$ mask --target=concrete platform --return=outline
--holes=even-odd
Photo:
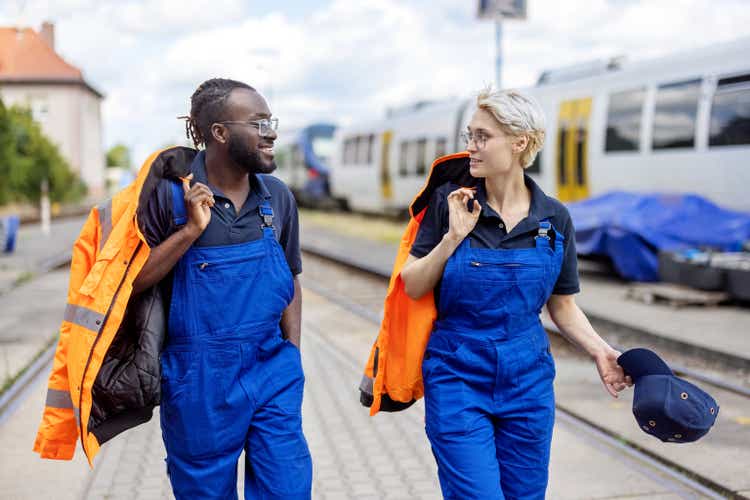
[[[44,234],[39,224],[22,224],[17,235],[15,251],[9,254],[0,253],[0,295],[9,291],[19,284],[29,280],[35,275],[41,272],[45,272],[70,256],[73,245],[86,219],[84,215],[52,222],[50,234]]]
[[[423,430],[423,411],[421,403],[403,414],[369,417],[358,401],[357,383],[376,330],[371,324],[336,307],[306,289],[303,322],[303,361],[307,376],[303,421],[314,459],[314,499],[347,498],[440,498],[432,457]],[[30,451],[43,408],[47,368],[9,419],[0,424],[0,440],[7,444],[0,456],[0,498],[172,498],[163,463],[164,454],[157,414],[151,422],[126,433],[104,446],[94,473],[89,471],[79,448],[74,462],[43,461]],[[610,452],[583,443],[574,431],[560,424],[555,429],[548,498],[676,498],[657,478],[649,478],[618,461]],[[59,271],[35,279],[0,297],[4,351],[6,375],[27,364],[38,346],[57,330],[64,305],[68,271]],[[664,454],[697,469],[708,459],[717,465],[714,479],[750,491],[745,475],[732,468],[747,463],[748,419],[730,395],[719,395],[722,406],[718,427],[699,445],[673,445]],[[594,371],[561,361],[558,365],[557,398],[579,413],[609,420],[634,440],[644,440],[644,447],[668,446],[639,433],[628,410],[628,395],[619,401],[610,401],[598,385]],[[390,272],[395,246],[353,240],[304,223],[302,241],[335,249],[358,249],[348,257],[365,258]],[[595,307],[600,299],[604,312],[623,307],[614,287],[605,282],[589,301],[582,292],[579,302],[587,309],[586,301]],[[61,237],[52,241],[38,240],[36,258],[18,255],[18,262],[34,262],[70,247]],[[727,323],[748,331],[747,311],[728,311]],[[75,239],[82,221],[68,225],[68,237]],[[739,354],[747,358],[750,351],[744,343],[735,344]],[[696,310],[693,322],[710,311]],[[717,333],[715,345],[724,346],[722,335]],[[584,291],[597,286],[584,279]],[[619,316],[642,314],[635,309]],[[687,311],[668,310],[674,317]]]
[[[750,308],[731,306],[674,308],[660,303],[646,304],[627,299],[625,286],[615,280],[581,274],[581,293],[575,298],[578,304],[590,318],[637,333],[653,340],[655,344],[664,343],[684,351],[692,350],[699,356],[716,358],[722,362],[750,372]],[[345,258],[357,263],[362,262],[372,269],[384,275],[390,275],[397,248],[396,244],[351,237],[326,226],[303,219],[301,227],[301,243],[305,247]]]
[[[434,461],[424,431],[423,405],[421,401],[404,413],[370,416],[358,401],[358,380],[374,334],[374,325],[344,310],[305,288],[303,311],[303,361],[306,377],[303,423],[314,461],[313,499],[318,500],[343,499],[441,499]],[[30,451],[44,403],[46,371],[30,390],[30,395],[0,427],[0,438],[6,445],[0,470],[0,497],[17,499],[50,498],[79,499],[172,499],[164,465],[165,453],[161,439],[157,412],[151,421],[119,436],[103,446],[93,471],[89,471],[79,447],[73,462],[45,461]],[[598,498],[678,498],[657,476],[650,476],[629,465],[610,450],[592,445],[570,428],[560,423],[554,433],[548,498],[563,499]],[[242,491],[242,460],[238,475],[238,489]],[[600,401],[607,401],[600,390],[592,389]]]

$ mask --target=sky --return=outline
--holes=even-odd
[[[189,113],[189,96],[202,81],[214,77],[229,77],[247,82],[263,93],[283,130],[320,120],[346,125],[383,116],[386,109],[420,100],[471,95],[495,79],[495,24],[491,21],[476,19],[477,0],[290,0],[259,1],[247,0],[0,0],[0,25],[39,28],[45,19],[55,23],[57,52],[82,70],[86,81],[107,96],[102,106],[105,148],[121,142],[131,148],[134,162],[140,164],[151,152],[166,145],[184,143],[184,125],[175,117]],[[642,60],[750,35],[750,0],[528,0],[527,20],[503,22],[503,87],[533,86],[541,70],[624,54],[629,60]]]

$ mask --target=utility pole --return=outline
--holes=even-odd
[[[496,86],[498,89],[502,88],[502,18],[498,16],[495,20],[495,46],[496,50],[495,69],[495,74]]]
[[[51,230],[50,215],[49,183],[48,179],[44,178],[41,182],[40,191],[41,191],[40,202],[40,208],[41,230],[43,234],[50,235]]]
[[[480,20],[494,20],[495,24],[495,84],[498,89],[502,88],[502,51],[503,19],[512,19],[525,20],[526,16],[527,4],[526,0],[479,0],[477,16]]]

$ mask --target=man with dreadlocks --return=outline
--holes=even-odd
[[[268,174],[274,170],[273,151],[277,122],[263,97],[249,85],[228,79],[211,79],[200,85],[191,98],[191,111],[185,127],[197,150],[188,149],[189,174],[178,184],[163,178],[148,200],[139,225],[152,251],[133,284],[135,293],[161,282],[169,301],[167,337],[161,356],[162,383],[161,416],[162,433],[167,452],[167,470],[176,498],[236,498],[236,467],[241,452],[245,449],[245,498],[309,499],[311,486],[311,459],[301,425],[301,408],[304,379],[300,355],[301,294],[297,276],[301,271],[297,211],[294,199],[284,183]]]

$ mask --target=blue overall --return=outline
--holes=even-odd
[[[542,221],[533,248],[509,249],[472,248],[467,236],[446,264],[441,285],[437,319],[426,350],[423,365],[426,412],[426,430],[437,464],[442,493],[446,499],[502,499],[506,498],[543,499],[548,479],[548,466],[554,416],[553,382],[555,370],[548,339],[539,319],[541,309],[551,294],[561,269],[563,253],[563,237],[546,221]],[[548,234],[555,231],[554,246]]]
[[[264,196],[259,208],[263,229],[262,239],[234,245],[190,248],[175,266],[172,298],[168,324],[168,340],[161,356],[162,378],[161,423],[167,454],[167,469],[176,499],[237,499],[237,463],[242,450],[246,451],[245,472],[245,499],[310,499],[312,468],[310,454],[301,428],[301,409],[304,380],[299,350],[283,338],[279,324],[282,313],[294,296],[293,279],[281,247],[275,238],[270,195],[258,176]]]

